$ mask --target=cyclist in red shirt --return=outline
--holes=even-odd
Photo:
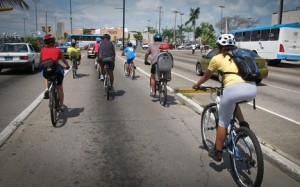
[[[46,34],[44,37],[44,42],[46,46],[41,49],[40,54],[40,60],[41,62],[46,60],[49,59],[53,59],[57,64],[60,59],[64,64],[66,69],[69,69],[70,67],[68,63],[64,57],[62,53],[59,49],[55,47],[55,38],[54,36],[50,34]],[[58,65],[59,69],[59,71],[57,71],[57,85],[58,95],[60,102],[60,109],[63,110],[64,110],[65,107],[63,103],[64,103],[63,81],[64,77],[64,67],[63,67],[60,65]],[[49,83],[46,79],[46,90],[44,94],[44,98],[46,99],[49,99]]]

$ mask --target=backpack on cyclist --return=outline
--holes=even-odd
[[[230,72],[224,72],[224,74],[236,74],[242,77],[243,80],[248,81],[257,81],[260,77],[260,71],[258,66],[256,62],[252,56],[251,55],[249,51],[246,51],[242,49],[236,49],[229,52],[229,56],[233,59],[238,69],[238,73]]]
[[[45,60],[40,62],[40,67],[42,71],[44,78],[48,79],[52,76],[56,75],[57,72],[59,68],[57,63],[52,59],[47,59]]]
[[[168,52],[162,52],[158,55],[157,62],[157,77],[159,77],[168,80],[166,81],[170,81],[171,79],[171,70],[173,67],[173,63],[174,63],[172,54]]]
[[[159,71],[171,71],[171,70],[173,67],[173,57],[171,53],[167,52],[162,52],[158,55],[157,62],[157,66]]]

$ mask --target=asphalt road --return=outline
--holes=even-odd
[[[79,70],[79,78],[74,80],[71,76],[67,75],[64,84],[66,96],[65,103],[68,107],[67,111],[62,113],[59,128],[51,127],[49,110],[45,99],[22,124],[0,149],[0,186],[7,186],[220,186],[225,184],[229,186],[236,186],[230,174],[230,166],[228,160],[220,164],[214,162],[207,156],[207,152],[203,150],[199,126],[199,115],[170,95],[166,108],[162,107],[157,100],[149,97],[149,79],[143,72],[137,72],[137,80],[131,80],[123,76],[123,61],[118,58],[115,71],[116,79],[114,97],[110,101],[106,101],[101,83],[97,78],[97,73],[93,67],[92,60],[84,58]],[[14,98],[8,103],[15,107],[6,113],[1,113],[1,124],[8,123],[14,118],[12,112],[17,109],[15,116],[29,103],[42,93],[44,84],[39,74],[31,75],[20,75],[12,72],[5,74],[0,80],[2,90],[5,83],[4,78],[11,81],[5,89],[7,97]],[[297,186],[300,184],[265,159],[265,172],[263,186]],[[192,72],[186,67],[179,71],[187,72],[186,77]],[[26,82],[28,87],[26,92],[22,87]],[[12,97],[13,93],[19,93],[18,97]],[[138,56],[135,64],[141,63]],[[144,71],[149,72],[149,67],[145,67]],[[172,81],[179,82],[177,76]],[[1,102],[6,97],[0,96]],[[178,61],[178,65],[184,62]],[[28,97],[27,101],[23,97]]]

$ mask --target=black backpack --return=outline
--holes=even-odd
[[[230,72],[224,72],[224,74],[236,74],[242,77],[243,80],[248,81],[257,81],[260,77],[260,71],[258,66],[256,62],[250,53],[251,53],[251,51],[240,49],[236,49],[229,52],[229,56],[233,59],[238,69],[238,73]]]

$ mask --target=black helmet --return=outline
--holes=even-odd
[[[75,39],[72,39],[71,42],[71,46],[74,47],[75,47],[77,43],[76,43]]]
[[[54,44],[55,44],[55,37],[54,36],[50,34],[46,34],[43,39],[45,44],[47,45]]]
[[[162,35],[158,33],[156,33],[153,38],[155,42],[156,41],[162,41]]]
[[[103,37],[104,40],[105,38],[109,40],[111,39],[110,35],[108,34],[104,34]]]
[[[127,46],[132,47],[132,43],[129,41],[127,44]]]

